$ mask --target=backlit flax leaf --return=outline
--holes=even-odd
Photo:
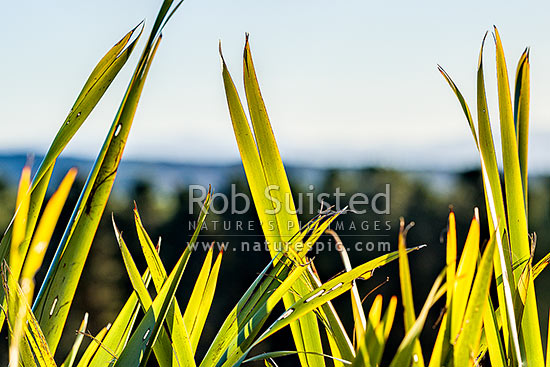
[[[118,112],[112,124],[103,146],[89,176],[46,277],[33,308],[38,318],[51,349],[55,352],[86,259],[113,185],[116,174],[133,120],[145,81],[155,53],[161,39],[159,25],[152,33],[135,70]],[[159,14],[156,23],[162,22],[166,14]],[[164,1],[162,10],[166,5],[172,1]]]
[[[58,220],[73,183],[76,176],[77,170],[73,168],[67,174],[56,191],[52,196],[46,206],[43,213],[35,233],[33,236],[21,274],[20,284],[22,285],[28,303],[31,304],[35,285],[33,278],[41,266],[52,235],[58,222]]]
[[[381,333],[376,334],[376,329],[382,331],[380,320],[382,308],[382,295],[378,294],[374,300],[368,315],[368,323],[362,339],[358,339],[358,351],[356,360],[354,362],[354,366],[363,365],[367,366],[371,365],[375,366],[379,363],[375,359],[378,354],[381,356],[383,349],[383,341]]]
[[[508,228],[513,262],[519,259],[529,258],[530,254],[524,196],[518,150],[517,140],[514,123],[507,70],[502,45],[498,31],[495,26],[494,33],[496,46],[497,64],[497,74],[500,118],[505,185]],[[526,364],[537,366],[544,363],[536,299],[534,287],[529,287],[521,327],[522,335],[525,345],[529,346],[526,350]],[[513,273],[516,284],[521,275],[521,270]]]
[[[293,200],[288,180],[279,152],[261,93],[254,67],[247,35],[245,45],[243,65],[244,84],[248,108],[261,161],[268,185],[273,185],[273,189],[269,193],[274,198],[273,202],[280,205],[274,209],[278,225],[282,236],[280,241],[288,241],[299,228]]]
[[[127,61],[141,34],[142,27],[133,41],[129,42],[141,24],[124,36],[98,63],[90,75],[67,117],[58,132],[33,179],[32,188],[25,193],[30,197],[30,204],[27,225],[27,234],[22,244],[21,253],[26,254],[38,215],[40,212],[46,191],[56,159],[97,104],[118,73]],[[11,222],[0,244],[0,259],[6,259],[9,234],[11,230]],[[21,268],[14,263],[11,269],[17,278]],[[3,323],[3,316],[0,316],[0,330]],[[3,291],[0,289],[0,299],[3,299]]]
[[[59,130],[43,160],[33,180],[33,189],[37,186],[42,179],[45,173],[55,161],[78,130],[102,97],[118,73],[128,60],[143,30],[142,23],[141,23],[125,35],[118,43],[113,46],[99,62],[91,73],[81,91],[69,113]],[[139,29],[136,35],[132,41],[135,32]]]
[[[504,201],[501,189],[500,175],[497,164],[495,150],[490,123],[484,81],[483,60],[484,36],[480,51],[478,60],[477,83],[477,100],[478,134],[477,134],[467,105],[462,95],[450,77],[439,66],[439,69],[451,87],[458,99],[464,111],[480,155],[481,168],[483,176],[484,191],[490,231],[498,229],[501,238],[507,231],[507,221],[501,221],[499,227],[497,224],[498,218],[506,218],[506,213],[504,207]],[[515,290],[515,282],[508,282],[502,271],[503,266],[507,274],[512,274],[511,266],[512,262],[508,251],[503,251],[503,261],[501,261],[499,252],[495,252],[494,265],[495,277],[502,280],[497,282],[497,295],[501,305],[506,304],[505,288]],[[505,312],[501,315],[502,329],[506,348],[508,351],[509,332],[511,327]]]
[[[114,366],[116,367],[137,366],[146,366],[149,357],[153,347],[162,329],[167,312],[174,298],[176,290],[180,282],[186,263],[186,251],[180,258],[163,286],[157,295],[140,323],[134,332],[127,345],[118,358]]]
[[[495,246],[495,237],[498,233],[493,235],[485,250],[478,269],[472,288],[472,292],[469,299],[461,329],[454,351],[454,357],[455,367],[469,366],[473,366],[476,356],[481,335],[484,311],[487,306],[487,302],[489,295],[490,282],[493,268],[492,264],[494,256]]]
[[[167,324],[172,340],[168,336],[162,328],[159,335],[154,349],[155,353],[162,363],[174,366],[191,366],[195,365],[191,348],[187,334],[179,308],[175,299],[171,303],[165,316]],[[147,261],[154,276],[154,281],[157,292],[161,292],[163,286],[167,278],[166,273],[159,256],[141,222],[136,207],[134,213],[139,239]],[[195,231],[180,260],[183,268],[185,268],[198,235],[207,214],[211,201],[211,192],[210,190],[204,202]],[[134,286],[140,296],[140,301],[146,311],[150,308],[152,303],[146,288],[137,281],[137,277],[132,276]],[[135,275],[136,269],[127,250],[121,237],[117,237],[122,245],[123,254],[125,257],[125,261],[130,273]],[[172,354],[172,348],[175,355],[173,358]]]
[[[212,264],[213,252],[213,247],[212,245],[208,251],[198,276],[195,280],[194,286],[185,311],[183,315],[184,324],[190,336],[197,318],[206,286],[209,276]]]
[[[445,337],[453,344],[452,333],[453,333],[452,326],[452,322],[455,317],[452,303],[454,290],[457,255],[457,245],[456,222],[454,213],[451,208],[448,219],[446,243],[446,282],[449,286],[446,295],[446,303],[447,323],[445,326]],[[443,355],[444,361],[449,351],[446,348],[449,344],[443,344]]]
[[[401,217],[400,224],[400,230],[398,242],[399,262],[399,274],[402,298],[404,313],[403,313],[405,328],[405,332],[407,332],[414,326],[416,319],[416,314],[415,314],[413,297],[411,280],[409,264],[406,250],[405,235],[406,237],[404,219]],[[417,339],[414,343],[414,354],[418,357],[413,360],[414,366],[424,366],[424,364],[420,342]]]
[[[143,283],[136,265],[113,219],[113,224],[126,269],[135,292],[145,313],[146,313],[150,310],[153,303],[147,289]],[[158,336],[158,341],[154,343],[152,347],[158,362],[161,367],[165,367],[178,366],[180,358],[178,358],[177,353],[172,347],[172,344],[164,328],[161,328]]]
[[[547,330],[547,343],[546,360],[546,367],[550,367],[550,316],[549,318],[549,324]]]
[[[484,43],[482,43],[479,56],[477,78],[477,95],[478,111],[480,146],[480,155],[482,164],[482,168],[485,172],[484,180],[484,192],[487,210],[487,215],[489,223],[489,230],[492,232],[497,229],[497,224],[493,218],[506,218],[506,213],[504,207],[504,201],[501,188],[500,174],[498,169],[495,150],[489,118],[484,80],[483,63],[483,51]],[[512,274],[511,263],[511,255],[508,251],[504,251],[504,263],[502,263],[498,252],[495,252],[494,265],[495,279],[502,279],[497,284],[497,293],[499,304],[503,305],[506,301],[503,279],[502,266],[506,269],[507,274]],[[501,317],[502,331],[505,343],[506,350],[509,350],[510,330],[510,326],[505,313],[501,313]],[[507,231],[507,222],[503,219],[498,227],[500,237],[502,238]],[[506,286],[515,289],[515,282],[509,282]],[[490,201],[494,203],[494,207],[495,213],[490,213],[491,208]],[[493,195],[490,199],[487,196],[489,192]]]
[[[299,229],[288,182],[269,122],[254,70],[247,41],[245,46],[244,69],[244,82],[249,110],[251,114],[255,135],[253,136],[236,90],[223,61],[223,78],[231,117],[246,174],[261,223],[273,257],[277,251],[275,247],[288,241]],[[322,354],[322,348],[319,330],[315,315],[305,315],[300,321],[291,326],[292,331],[297,350],[301,352],[307,350]],[[318,366],[324,365],[324,360],[316,355],[307,355],[303,353],[299,354],[302,365],[312,364]],[[313,289],[303,284],[297,284],[296,291],[300,294],[304,294]],[[291,293],[284,297],[284,301],[287,306],[293,303],[295,299]],[[275,199],[269,201],[269,196]]]
[[[374,270],[400,257],[397,251],[379,257],[355,268],[351,271],[343,273],[327,282],[320,287],[305,295],[289,308],[257,339],[243,355],[239,362],[242,362],[250,350],[267,338],[304,315],[319,307],[330,300],[346,292],[351,289],[352,281],[358,278],[366,279],[370,278]],[[420,249],[420,246],[406,250],[409,252]]]
[[[190,365],[194,365],[193,353],[189,340],[188,331],[185,326],[180,308],[177,300],[174,300],[168,311],[166,318],[166,323],[171,331],[173,346],[177,353],[185,364]],[[153,277],[153,282],[157,291],[160,291],[167,277],[166,271],[162,263],[158,252],[142,224],[139,214],[136,207],[134,211],[135,222],[138,233],[138,237],[149,268]],[[202,227],[210,201],[210,192],[205,200],[204,206],[205,210],[202,211],[196,226],[194,235],[190,242],[191,247],[195,242],[196,237]]]
[[[533,267],[533,277],[536,278],[537,278],[540,273],[545,269],[550,261],[550,253],[546,255]]]
[[[16,203],[16,212],[13,225],[9,262],[13,267],[19,269],[21,266],[26,253],[22,253],[21,246],[25,238],[26,230],[27,217],[29,209],[29,198],[27,194],[31,184],[30,178],[31,170],[30,166],[25,166],[22,171],[17,192]]]
[[[33,179],[32,189],[27,191],[27,195],[31,195],[31,213],[35,213],[28,224],[29,228],[34,228],[34,224],[42,203],[55,161],[65,147],[99,101],[109,86],[128,59],[135,45],[141,34],[141,28],[134,40],[130,42],[132,37],[141,24],[128,33],[116,44],[112,47],[96,66],[90,75],[67,117],[58,132]],[[0,254],[5,258],[4,248],[8,236],[4,236],[0,245]],[[6,231],[6,235],[11,230],[11,223]]]
[[[24,294],[16,280],[11,273],[7,264],[4,260],[1,267],[2,285],[8,296],[8,325],[10,332],[10,364],[14,365],[18,365],[19,353],[21,352],[21,361],[24,366],[52,367],[56,366],[53,355],[49,349],[44,336],[24,296]],[[17,332],[17,328],[23,333],[14,340],[13,334]],[[22,319],[18,314],[22,311],[23,315]]]
[[[359,291],[357,286],[354,281],[350,293],[354,323],[354,327],[357,341],[362,341],[367,327],[367,319],[363,308],[361,299],[359,295]],[[350,260],[346,250],[340,238],[336,232],[331,229],[326,231],[326,233],[334,237],[336,242],[335,246],[339,253],[343,263],[345,271],[350,271],[352,268]]]
[[[455,340],[462,324],[464,315],[474,276],[479,252],[480,230],[479,215],[476,207],[475,214],[470,227],[462,253],[457,270],[452,301],[451,341]]]
[[[484,310],[483,317],[483,333],[486,340],[486,344],[483,350],[481,346],[477,354],[478,358],[481,358],[487,349],[488,349],[492,367],[503,367],[507,366],[505,353],[506,351],[499,334],[498,317],[493,307],[490,297],[488,297],[487,306]]]
[[[276,366],[271,362],[267,361],[269,359],[282,357],[292,355],[298,354],[298,351],[277,351],[273,352],[265,352],[250,358],[242,362],[245,363],[257,361],[266,360],[266,367],[267,366]],[[342,365],[348,365],[352,363],[348,361],[340,358],[336,358],[333,356],[324,354],[320,356],[331,359],[335,365],[339,363]],[[315,354],[312,352],[305,352],[308,354]]]
[[[111,353],[108,348],[103,345],[103,341],[107,333],[111,328],[110,324],[105,327],[101,329],[95,337],[93,337],[90,343],[80,359],[77,367],[84,367],[93,366],[90,362],[92,358],[98,351],[103,350]],[[109,361],[115,357],[112,356]]]
[[[45,174],[44,178],[32,193],[30,197],[30,202],[28,208],[28,213],[26,223],[25,237],[20,244],[19,249],[19,254],[26,254],[39,215],[53,169],[53,164]],[[8,260],[11,246],[10,242],[13,232],[13,218],[0,242],[0,259]],[[20,261],[19,266],[12,266],[11,269],[14,278],[18,278],[23,264]],[[2,307],[6,307],[6,303],[5,294],[3,288],[0,288],[0,299],[2,303]],[[5,317],[4,313],[0,313],[0,331],[2,328]]]
[[[274,264],[275,258],[272,259],[257,277],[226,318],[209,348],[200,366],[203,367],[215,365],[222,355],[226,350],[231,342],[237,335],[242,324],[247,322],[246,318],[243,321],[243,310],[250,304],[253,297],[260,297],[259,291],[260,287],[269,271]],[[283,253],[278,253],[281,258]],[[278,264],[283,264],[280,260]]]
[[[516,130],[519,157],[525,204],[527,213],[528,195],[528,143],[529,121],[530,86],[530,76],[529,49],[527,48],[520,57],[518,64],[516,75],[514,102],[514,119]]]
[[[437,278],[433,285],[431,290],[427,297],[423,307],[418,316],[418,317],[413,325],[406,334],[392,360],[389,367],[399,367],[410,366],[412,360],[413,363],[421,357],[414,352],[416,342],[424,326],[429,310],[438,299],[437,295],[445,274],[445,269]]]
[[[359,347],[357,357],[353,363],[353,366],[370,366],[368,365],[379,366],[381,361],[385,346],[389,336],[390,331],[393,325],[397,304],[397,297],[392,296],[382,319],[375,327],[372,334],[366,333],[368,334],[364,341],[363,345]],[[381,306],[381,296],[379,295],[375,301],[377,309],[376,313]],[[369,323],[371,319],[371,315],[369,313]]]
[[[220,53],[222,60],[223,71],[222,72],[226,97],[229,111],[235,135],[243,166],[253,199],[263,232],[269,244],[271,244],[280,239],[279,228],[275,225],[276,221],[275,217],[272,213],[274,204],[265,197],[264,192],[268,185],[263,170],[263,168],[255,141],[239,97],[222,55],[220,46]],[[278,252],[270,245],[270,251],[272,256]]]
[[[211,307],[214,296],[222,258],[223,252],[220,252],[217,257],[212,267],[200,301],[199,307],[192,326],[185,324],[188,329],[190,328],[189,337],[193,353],[195,353],[208,315]]]
[[[101,348],[97,349],[97,343],[90,343],[85,353],[90,355],[90,359],[84,362],[82,358],[77,367],[95,366],[99,367],[107,365],[113,360],[113,355],[119,355],[127,343],[137,317],[140,307],[139,301],[135,290],[130,296],[119,313],[111,326],[99,338],[99,333],[96,339],[101,340]],[[142,281],[146,288],[147,288],[152,277],[148,269],[141,277]],[[93,353],[88,349],[95,349]]]
[[[70,352],[63,363],[60,367],[72,367],[75,361],[86,330],[88,322],[88,313],[86,313],[82,322],[77,332],[76,338],[72,348]]]
[[[248,349],[252,343],[255,336],[259,333],[261,328],[275,307],[280,301],[283,296],[288,293],[291,287],[295,286],[298,280],[308,268],[304,265],[300,265],[292,269],[289,274],[284,280],[280,279],[280,284],[269,296],[265,302],[261,302],[256,310],[246,323],[242,324],[239,328],[238,335],[232,341],[223,357],[219,360],[218,365],[227,366],[233,366],[240,358],[244,358]]]
[[[208,366],[218,363],[223,353],[236,347],[235,343],[230,347],[231,341],[235,340],[240,330],[262,309],[269,298],[273,300],[272,294],[286,278],[292,263],[286,254],[279,252],[278,257],[272,259],[256,279],[226,319],[220,329],[200,366]],[[342,355],[351,356],[348,360],[352,360],[355,355],[339,346],[343,343],[352,343],[340,340],[340,330],[344,330],[337,316],[329,319],[333,314],[325,313],[324,308],[318,313],[326,320],[331,320],[331,325],[328,331],[333,337],[334,341]],[[337,216],[332,214],[322,225],[318,226],[308,239],[304,242],[309,242],[310,238],[317,238],[323,229],[324,224]],[[296,239],[302,239],[306,236],[303,232],[309,232],[312,227],[309,223],[303,227],[302,232],[295,236]],[[261,317],[256,317],[255,334],[262,325],[265,319]],[[315,219],[314,222],[324,221],[325,215]],[[245,343],[250,343],[252,339],[250,335]],[[308,267],[306,271],[310,272],[312,268]]]
[[[502,46],[498,32],[495,27],[495,35],[497,63],[497,80],[499,103],[499,110],[501,130],[503,160],[505,184],[506,200],[508,215],[508,226],[512,256],[512,262],[530,255],[530,249],[528,241],[528,236],[525,210],[517,144],[510,93],[508,77]],[[517,282],[520,272],[516,271],[513,276]]]

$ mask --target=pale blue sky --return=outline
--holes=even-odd
[[[233,77],[241,86],[243,34],[249,32],[254,59],[263,93],[283,157],[289,163],[323,165],[346,165],[389,164],[397,167],[436,168],[459,168],[478,164],[473,142],[457,101],[435,67],[441,63],[455,80],[474,108],[475,74],[478,51],[484,32],[496,24],[501,33],[511,74],[515,73],[516,62],[525,46],[531,46],[532,85],[531,166],[538,171],[549,171],[550,163],[547,146],[550,136],[550,44],[548,28],[549,2],[490,2],[464,1],[449,3],[440,1],[424,2],[201,0],[186,0],[164,31],[164,39],[150,73],[125,153],[127,157],[192,162],[237,162],[238,155],[224,99],[217,46],[220,39]],[[144,18],[150,27],[161,1],[95,0],[91,1],[13,1],[4,4],[0,17],[0,37],[3,45],[0,73],[0,119],[1,125],[0,152],[45,152],[95,63],[123,34]],[[95,158],[112,120],[140,50],[138,50],[68,148],[68,154]],[[485,57],[490,109],[496,111],[493,43],[490,37]]]

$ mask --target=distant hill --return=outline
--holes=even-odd
[[[114,190],[128,192],[138,180],[150,183],[160,192],[170,192],[191,184],[212,185],[214,189],[235,180],[239,180],[245,177],[241,163],[224,165],[180,163],[157,161],[127,160],[123,158],[117,175]],[[409,170],[411,171],[399,171],[408,176],[424,182],[433,189],[440,191],[447,191],[452,189],[459,175],[465,172],[443,171],[427,171]],[[15,185],[19,178],[21,170],[29,158],[24,154],[0,154],[0,179],[10,185]],[[93,160],[71,157],[60,157],[56,165],[52,180],[53,188],[57,185],[67,171],[72,167],[78,167],[79,175],[83,180],[88,174],[93,164]],[[317,168],[287,165],[287,173],[293,182],[298,182],[304,185],[317,184],[326,177],[327,173],[334,168]],[[35,172],[44,156],[37,155],[29,159],[33,162],[33,172]],[[380,169],[378,168],[345,168],[341,170],[353,174],[365,169]]]
[[[190,184],[205,184],[220,185],[232,178],[243,174],[240,164],[219,166],[213,165],[182,164],[176,163],[123,160],[119,168],[116,181],[116,189],[125,191],[130,188],[133,183],[139,180],[147,181],[155,184],[156,188],[162,190],[168,190]],[[0,179],[11,185],[17,183],[22,169],[28,159],[27,155],[21,154],[6,155],[0,155]],[[93,165],[93,161],[85,159],[70,157],[58,158],[54,172],[52,182],[57,183],[70,168],[77,167],[79,171],[79,176],[83,178],[87,176]],[[43,157],[38,155],[30,158],[33,163],[33,172],[36,171]]]

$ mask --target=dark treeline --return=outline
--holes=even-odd
[[[335,204],[334,192],[346,193],[340,201],[342,207],[348,204],[352,193],[362,193],[370,202],[340,216],[333,226],[349,250],[352,265],[356,266],[385,252],[396,250],[400,216],[415,224],[408,234],[407,241],[409,247],[427,243],[427,248],[409,255],[417,313],[435,278],[446,262],[444,241],[449,207],[453,208],[457,219],[459,252],[466,237],[475,207],[479,207],[484,230],[482,236],[488,238],[483,192],[480,172],[474,171],[445,175],[444,179],[432,173],[405,173],[382,169],[344,170],[326,170],[317,175],[314,184],[307,181],[297,169],[289,171],[296,204],[301,203],[300,221],[305,224],[321,207],[315,196],[321,193],[332,194],[323,201],[331,205]],[[145,264],[136,235],[133,214],[134,199],[138,206],[143,222],[154,241],[162,237],[160,254],[168,271],[172,268],[189,240],[198,216],[197,206],[190,214],[190,194],[188,184],[168,193],[157,189],[158,177],[150,180],[138,180],[126,190],[114,190],[93,244],[70,316],[69,329],[76,330],[85,312],[90,313],[89,329],[93,333],[112,321],[131,292],[131,287],[118,249],[111,222],[112,213],[138,265],[144,270]],[[204,353],[227,314],[260,271],[269,262],[269,255],[262,247],[263,239],[253,204],[245,212],[242,196],[236,199],[238,213],[223,210],[224,201],[218,196],[213,203],[216,214],[211,213],[199,238],[197,250],[192,256],[179,289],[178,299],[181,305],[185,305],[205,255],[207,246],[214,242],[216,253],[223,242],[226,247],[213,307],[199,346],[199,356]],[[531,180],[529,207],[529,232],[536,232],[538,239],[535,262],[549,251],[550,178],[538,177]],[[376,292],[366,298],[364,305],[367,312],[376,293],[382,293],[386,305],[390,296],[400,294],[397,262],[377,271],[371,279],[358,282],[361,295],[365,296],[375,287],[384,283]],[[331,237],[325,235],[308,255],[315,258],[315,265],[322,279],[326,280],[344,269]],[[72,191],[49,248],[45,265],[50,261],[82,187],[82,181],[78,181]],[[12,216],[15,197],[15,188],[0,181],[0,223],[4,229]],[[247,185],[242,175],[236,175],[214,189],[216,193],[226,195],[230,200],[232,190],[250,197]],[[392,355],[403,335],[403,322],[399,305],[386,354]],[[348,295],[333,301],[351,337],[352,313]],[[261,345],[264,350],[291,350],[289,331],[285,330],[276,338]],[[436,334],[428,332],[436,322],[442,305],[438,304],[431,313],[421,340],[423,344],[432,345]],[[539,286],[549,280],[547,271],[536,282],[541,303],[538,310],[548,310],[550,298]],[[75,334],[66,329],[59,352],[59,357],[69,351]],[[547,325],[547,314],[543,311],[540,315],[542,325]],[[45,276],[46,266],[38,275],[38,283]],[[373,205],[371,200],[382,193]],[[197,197],[200,191],[190,192]],[[279,365],[286,365],[283,358]]]

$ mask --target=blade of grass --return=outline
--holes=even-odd
[[[247,100],[255,135],[255,141],[231,79],[224,64],[224,80],[231,114],[241,155],[246,155],[243,160],[248,179],[253,182],[251,188],[261,224],[278,226],[278,230],[270,229],[266,234],[272,257],[275,251],[274,244],[269,237],[274,235],[277,242],[284,245],[299,228],[290,189],[265,108],[261,95],[251,59],[248,38],[245,46],[244,61],[244,81]],[[292,331],[298,351],[308,350],[322,353],[322,349],[317,322],[313,315],[307,315],[303,320],[291,326]],[[307,364],[310,359],[314,365],[323,365],[323,358],[299,354],[302,364]],[[312,289],[298,284],[297,292],[302,295]],[[296,300],[290,294],[285,297],[284,301],[287,306]],[[260,170],[246,170],[252,164],[259,165]],[[268,221],[262,221],[263,215],[270,216]],[[255,197],[261,198],[258,202]]]
[[[449,286],[446,296],[446,306],[449,317],[452,321],[452,316],[453,312],[452,307],[452,300],[455,286],[455,282],[457,254],[457,245],[456,222],[455,215],[451,207],[448,219],[447,233],[446,240],[446,281]]]
[[[367,321],[366,316],[364,312],[361,300],[357,286],[355,282],[353,282],[351,290],[351,296],[352,310],[354,318],[354,327],[356,334],[356,340],[358,341],[363,340],[365,331],[367,326]],[[335,246],[339,253],[341,257],[342,261],[344,265],[345,271],[350,271],[352,268],[351,264],[347,251],[344,247],[340,238],[334,230],[330,229],[325,232],[332,236],[335,240]]]
[[[129,131],[145,79],[134,76],[134,80],[129,89],[119,112],[112,125],[104,145],[83,190],[46,277],[33,308],[41,324],[52,350],[56,349],[86,259],[110,193],[122,155]],[[145,74],[151,64],[143,61],[141,66],[146,68]],[[137,73],[142,72],[138,66]]]
[[[190,336],[190,342],[191,340],[191,334],[198,315],[204,293],[211,269],[213,254],[213,247],[212,245],[208,251],[198,276],[195,281],[192,293],[190,297],[185,311],[183,315],[184,324]]]
[[[77,170],[72,169],[66,176],[48,203],[45,209],[41,220],[28,251],[27,258],[23,264],[19,259],[15,262],[19,268],[23,265],[20,282],[26,304],[31,303],[34,290],[34,276],[41,266],[48,244],[74,179]],[[13,337],[13,351],[11,354],[12,364],[14,364],[18,354],[17,349],[20,341],[24,334],[24,323],[26,316],[25,303],[18,301],[19,305],[15,307],[19,309],[17,319],[15,323]],[[20,225],[17,219],[14,224],[14,233],[18,232]],[[27,173],[27,184],[30,184],[30,170]],[[23,213],[27,207],[21,204],[20,213]],[[23,193],[24,200],[29,200],[25,190]],[[25,222],[20,224],[25,227]],[[25,233],[21,233],[22,239]],[[24,255],[18,253],[17,256]]]
[[[170,306],[166,316],[166,320],[172,339],[173,346],[179,359],[172,362],[182,363],[186,365],[195,365],[194,354],[189,338],[189,330],[186,326],[178,304],[176,299]],[[166,271],[154,246],[142,223],[136,206],[134,210],[135,221],[139,239],[148,265],[151,270],[156,290],[159,292],[167,278]],[[211,189],[210,187],[208,193],[204,201],[195,230],[184,252],[184,262],[187,263],[192,250],[204,222],[210,206],[211,200]]]

